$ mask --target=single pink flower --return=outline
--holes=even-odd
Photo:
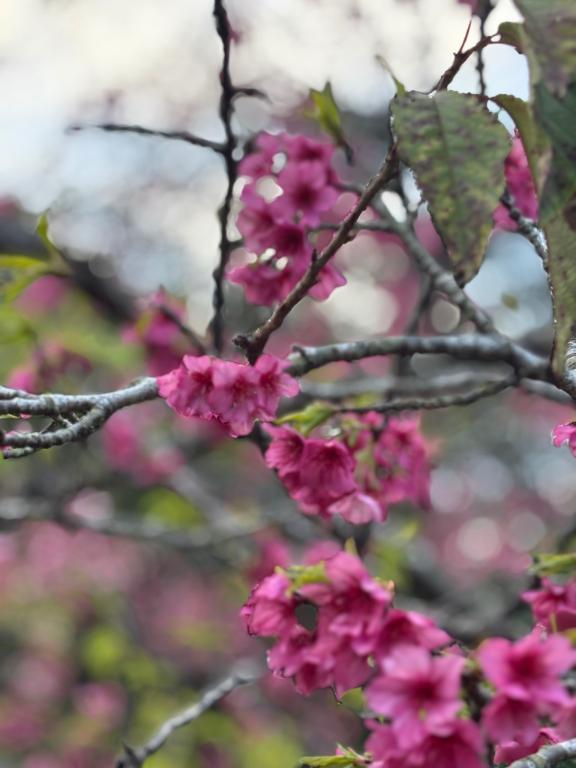
[[[270,203],[260,196],[252,185],[247,185],[242,191],[240,197],[244,205],[238,216],[236,225],[243,238],[244,246],[250,251],[259,254],[268,248],[270,239],[275,229],[278,218],[277,213]]]
[[[214,411],[208,401],[208,396],[214,391],[214,360],[208,356],[195,357],[188,355],[183,358],[180,367],[158,378],[159,393],[177,413],[187,418],[196,417],[209,420],[215,417]]]
[[[576,654],[567,638],[557,635],[542,639],[533,633],[514,643],[504,638],[494,638],[485,641],[478,651],[478,657],[486,677],[504,697],[518,701],[536,702],[539,711],[545,713],[552,707],[560,706],[568,702],[568,695],[559,678],[576,662]]]
[[[321,162],[307,161],[296,163],[288,163],[278,175],[277,181],[283,191],[283,195],[275,200],[275,208],[288,218],[299,214],[301,222],[312,227],[319,223],[321,215],[333,207],[339,196],[338,191],[330,185],[326,168]]]
[[[534,619],[538,623],[542,624],[549,630],[563,631],[567,629],[576,628],[576,581],[572,580],[563,585],[555,584],[550,578],[542,578],[541,589],[528,591],[522,594],[522,599],[531,605]]]
[[[281,477],[288,473],[297,473],[300,468],[305,447],[306,442],[302,435],[291,427],[266,425],[266,431],[272,436],[272,440],[266,452],[266,463],[271,469],[276,469]]]
[[[440,768],[484,768],[486,762],[482,759],[483,745],[480,731],[476,723],[469,720],[459,718],[427,725],[429,732],[423,741],[418,745],[416,755],[416,765],[423,768],[430,766]]]
[[[461,673],[466,660],[454,656],[434,657],[425,649],[417,647],[405,647],[394,652],[383,662],[381,674],[366,688],[366,696],[369,704],[376,712],[393,718],[393,726],[402,744],[411,745],[420,740],[430,724],[443,722],[455,716],[461,706],[460,697]]]
[[[289,632],[297,626],[295,615],[296,599],[289,594],[290,584],[289,578],[279,572],[267,577],[254,587],[248,600],[240,612],[250,634],[266,637],[275,636],[279,637]]]
[[[240,176],[247,176],[255,179],[271,174],[275,156],[284,150],[285,140],[285,133],[273,134],[263,132],[258,135],[255,142],[256,150],[246,155],[239,164],[238,171]]]
[[[496,743],[507,743],[513,741],[522,744],[531,744],[537,736],[539,728],[538,710],[534,702],[530,700],[511,698],[504,694],[498,694],[482,711],[482,725],[489,737]]]
[[[283,371],[288,365],[288,361],[281,360],[271,355],[264,354],[259,357],[254,366],[258,374],[257,399],[258,405],[264,418],[272,419],[276,412],[281,397],[295,397],[299,391],[298,381]]]
[[[572,453],[572,454],[576,456],[576,422],[570,422],[558,425],[553,429],[552,436],[552,441],[554,446],[559,447],[567,443]]]
[[[248,434],[251,430],[256,419],[259,415],[259,378],[257,370],[250,366],[220,361],[214,364],[213,383],[213,388],[208,397],[208,402],[220,422],[224,424],[232,436],[238,436]]]
[[[429,650],[433,650],[451,642],[450,636],[436,625],[433,620],[417,612],[392,609],[388,613],[380,629],[374,652],[374,656],[381,668],[385,660],[399,648],[406,646],[416,646]]]
[[[538,220],[539,204],[527,157],[520,137],[517,132],[513,139],[512,148],[505,161],[505,172],[507,187],[514,201],[515,206],[526,217],[533,220]],[[516,222],[511,218],[508,209],[501,203],[494,213],[494,222],[496,227],[508,230],[515,231],[517,227]]]

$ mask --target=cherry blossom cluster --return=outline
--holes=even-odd
[[[505,173],[507,189],[511,196],[515,207],[526,217],[532,220],[538,220],[539,204],[529,164],[521,138],[517,132],[513,139],[512,148],[505,161]],[[494,223],[496,227],[507,230],[515,231],[518,225],[512,218],[508,209],[501,203],[494,213]]]
[[[293,499],[297,501],[303,513],[328,518],[338,514],[351,523],[359,524],[371,521],[383,522],[386,518],[389,504],[402,501],[410,501],[425,507],[429,504],[430,464],[430,449],[421,433],[417,417],[384,420],[378,413],[370,413],[361,417],[346,415],[340,420],[336,437],[329,438],[305,437],[293,428],[285,426],[266,428],[273,438],[265,456],[268,466],[275,469]]]
[[[274,418],[281,396],[293,397],[300,391],[297,381],[284,372],[287,362],[266,354],[259,357],[254,366],[227,361],[205,355],[199,356],[185,355],[177,368],[158,378],[159,393],[173,410],[185,418],[196,418],[219,423],[232,437],[248,435],[257,419],[267,421]]]
[[[451,639],[432,622],[419,614],[392,609],[392,585],[383,583],[372,577],[357,556],[345,552],[340,552],[315,564],[286,569],[279,569],[256,586],[241,613],[250,634],[262,637],[277,637],[277,642],[268,654],[269,667],[277,677],[293,678],[297,689],[304,694],[326,687],[334,687],[338,695],[367,682],[373,673],[369,660],[383,661],[396,647],[416,642],[433,648],[448,643]]]
[[[300,135],[261,133],[256,140],[256,150],[244,158],[240,164],[238,172],[249,180],[241,194],[243,207],[238,216],[237,227],[243,238],[243,245],[252,260],[229,270],[227,277],[230,281],[243,286],[248,301],[255,304],[270,305],[285,298],[310,265],[315,250],[310,237],[312,231],[335,205],[339,196],[337,176],[332,166],[333,145]],[[327,299],[334,289],[345,284],[345,277],[331,264],[327,264],[320,273],[316,284],[310,291],[311,297],[321,300]]]
[[[298,691],[306,695],[319,688],[333,687],[338,696],[360,685],[371,713],[365,760],[374,768],[422,768],[431,764],[445,768],[482,768],[490,744],[495,750],[495,763],[509,762],[534,752],[541,746],[572,737],[576,726],[576,699],[569,695],[563,678],[576,663],[576,653],[568,638],[549,628],[576,626],[576,580],[561,586],[544,579],[541,589],[525,592],[524,599],[531,604],[536,619],[541,622],[529,635],[515,642],[502,638],[488,638],[467,657],[435,623],[419,613],[395,609],[393,585],[373,578],[356,556],[347,552],[325,553],[324,559],[303,566],[280,568],[257,584],[241,612],[249,634],[277,639],[268,654],[268,666],[275,676],[292,678]]]

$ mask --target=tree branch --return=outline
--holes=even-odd
[[[388,337],[381,339],[370,339],[316,347],[294,347],[294,352],[290,355],[291,365],[286,369],[291,375],[299,376],[333,362],[342,361],[350,362],[369,357],[384,356],[394,354],[408,355],[419,354],[445,354],[458,359],[503,362],[513,367],[518,376],[547,381],[553,381],[548,360],[541,358],[500,336],[464,334],[450,336],[433,336],[427,337],[411,336]]]
[[[464,317],[469,318],[479,330],[485,333],[489,333],[494,331],[493,323],[483,310],[476,306],[456,281],[453,275],[439,264],[434,257],[422,244],[411,227],[396,220],[385,205],[379,200],[376,210],[382,217],[384,231],[396,234],[413,257],[421,271],[429,276],[435,290],[445,295],[454,305],[460,309]]]
[[[142,521],[130,521],[125,516],[102,520],[81,517],[63,512],[60,502],[41,499],[25,499],[16,497],[3,500],[0,504],[0,521],[9,525],[31,522],[51,522],[73,531],[84,530],[109,537],[130,539],[152,544],[159,544],[188,553],[202,551],[211,552],[255,533],[264,527],[261,522],[257,525],[239,527],[223,532],[216,533],[212,530],[189,531],[184,529],[173,528]],[[218,555],[218,559],[227,559]]]
[[[378,404],[362,407],[355,407],[349,408],[344,406],[334,411],[344,413],[364,413],[375,412],[384,413],[408,410],[433,410],[447,407],[468,405],[501,392],[517,383],[517,375],[513,373],[498,380],[489,381],[462,391],[453,393],[441,392],[429,395],[393,398]]]
[[[321,270],[340,249],[344,245],[351,239],[355,227],[361,214],[366,210],[374,198],[397,173],[398,163],[395,147],[391,147],[383,164],[374,177],[369,181],[356,204],[340,224],[333,238],[323,250],[313,261],[305,274],[294,287],[288,295],[276,308],[268,320],[249,335],[237,335],[234,339],[235,344],[245,352],[249,362],[253,363],[263,351],[271,334],[282,326],[283,322],[292,310],[307,294],[314,285]]]
[[[143,136],[164,138],[170,140],[177,140],[203,148],[209,149],[218,154],[224,155],[225,151],[225,144],[200,137],[186,131],[164,131],[156,129],[152,129],[137,125],[133,125],[106,123],[98,124],[74,124],[67,129],[71,132],[75,132],[89,130],[99,130],[107,132],[120,133],[129,133]]]
[[[237,165],[234,155],[237,141],[232,128],[233,104],[236,92],[231,80],[230,69],[231,36],[229,20],[223,0],[214,0],[213,12],[217,33],[221,41],[223,52],[222,66],[220,74],[221,92],[219,111],[226,138],[222,154],[224,158],[227,181],[227,186],[223,202],[218,212],[220,228],[220,261],[213,273],[214,284],[213,301],[214,314],[210,323],[214,349],[217,355],[222,352],[223,344],[224,278],[232,247],[228,232],[230,215],[232,207],[234,186],[237,178]]]
[[[119,758],[116,763],[116,768],[141,768],[147,759],[159,751],[176,730],[189,724],[216,705],[231,692],[238,687],[255,682],[261,675],[260,670],[252,663],[245,663],[237,666],[235,670],[218,684],[206,690],[197,702],[165,722],[160,727],[147,743],[140,747],[134,748],[124,745],[124,755]]]
[[[49,448],[84,439],[102,426],[113,413],[124,407],[155,399],[158,395],[158,386],[155,378],[146,377],[127,387],[113,392],[93,395],[31,394],[18,390],[13,390],[4,387],[0,388],[0,416],[47,416],[54,420],[45,430],[33,432],[0,431],[0,444],[5,458],[21,458],[41,449]]]
[[[545,745],[535,754],[522,758],[512,763],[508,768],[551,768],[564,761],[576,757],[576,739],[572,739],[567,741],[556,744]]]

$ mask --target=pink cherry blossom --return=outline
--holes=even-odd
[[[539,204],[527,157],[520,137],[517,133],[513,139],[512,148],[505,162],[505,171],[507,186],[516,206],[525,217],[534,220],[538,220]],[[494,223],[498,228],[516,231],[517,223],[511,218],[508,209],[501,203],[494,213]]]
[[[484,709],[482,715],[482,725],[488,736],[496,743],[507,743],[512,741],[522,744],[531,744],[537,736],[539,728],[538,711],[534,701],[510,697],[504,694],[498,694]]]
[[[572,580],[563,585],[557,584],[548,578],[542,578],[541,589],[524,592],[522,596],[523,600],[531,605],[535,621],[545,626],[548,630],[555,629],[559,631],[576,628],[576,581]]]
[[[290,582],[287,576],[276,573],[266,578],[253,589],[249,599],[242,609],[241,614],[249,633],[265,637],[281,635],[292,629],[297,625],[295,615],[296,599],[289,594]]]
[[[537,702],[538,709],[545,712],[551,707],[565,704],[568,700],[568,696],[559,679],[576,661],[576,654],[567,638],[555,635],[542,639],[533,633],[514,643],[504,638],[495,638],[484,641],[478,652],[478,657],[487,678],[503,696],[517,701],[530,702]]]
[[[239,175],[246,176],[256,179],[271,174],[273,163],[275,156],[284,150],[285,140],[285,133],[275,135],[267,133],[261,133],[256,139],[255,144],[256,148],[254,152],[247,154],[240,163],[238,169]]]
[[[257,394],[258,407],[265,413],[274,414],[282,397],[293,397],[299,393],[299,386],[296,380],[283,371],[289,363],[266,353],[259,357],[254,366],[258,375]]]
[[[448,644],[451,640],[450,636],[436,625],[433,620],[417,612],[392,609],[388,613],[380,628],[374,653],[375,659],[382,665],[386,658],[392,654],[397,648],[407,646],[417,646],[428,650],[432,650]]]
[[[337,636],[349,638],[353,648],[359,647],[361,656],[367,657],[373,649],[378,632],[392,600],[391,592],[385,587],[377,583],[357,557],[348,553],[342,552],[324,562],[328,583],[323,583],[308,585],[301,589],[301,594],[323,608],[321,620],[329,631]]]
[[[416,764],[423,767],[430,766],[437,768],[484,768],[485,764],[482,759],[483,745],[480,731],[476,723],[466,719],[456,718],[451,720],[428,725],[428,733],[424,740],[418,746],[416,754]]]
[[[272,205],[259,195],[253,185],[249,185],[243,188],[240,198],[244,205],[238,216],[236,224],[243,238],[245,248],[255,253],[260,253],[270,247],[269,243],[274,231],[278,217]]]
[[[567,443],[573,455],[576,456],[576,422],[569,422],[567,423],[558,425],[553,429],[552,436],[553,446],[559,447]]]
[[[269,262],[263,263],[255,262],[234,267],[229,270],[227,274],[228,280],[244,288],[246,298],[251,304],[269,306],[278,301],[282,301],[289,293],[301,274],[296,272],[293,264],[287,264],[280,268],[274,263]]]
[[[278,174],[278,183],[283,191],[283,195],[275,200],[276,206],[287,217],[299,215],[301,222],[313,227],[319,223],[321,215],[331,209],[337,201],[339,195],[338,191],[329,185],[329,180],[326,168],[320,161],[306,161],[295,163],[288,163],[284,169]]]
[[[213,392],[214,386],[213,380],[214,368],[214,363],[212,358],[208,356],[193,357],[188,355],[183,358],[180,366],[168,373],[158,378],[159,393],[177,413],[187,418],[195,417],[209,420],[215,417],[213,410],[208,401],[208,396]]]
[[[167,374],[158,378],[159,393],[176,412],[187,418],[194,417],[219,423],[234,437],[249,434],[256,419],[270,420],[274,417],[280,398],[285,395],[295,395],[298,390],[298,383],[284,372],[286,362],[265,354],[254,367],[206,356],[193,357],[188,355],[184,357],[179,367]]]
[[[266,452],[266,463],[271,469],[276,469],[281,477],[291,474],[298,474],[301,464],[306,442],[299,432],[290,427],[284,426],[277,427],[271,425],[267,425],[266,430],[273,438]]]
[[[482,739],[478,726],[469,720],[459,718],[445,721],[429,728],[421,740],[407,749],[392,726],[374,722],[368,723],[372,732],[366,744],[366,748],[373,756],[372,768],[426,768],[430,765],[439,768],[484,768],[485,764],[481,758],[482,752]]]
[[[412,646],[397,649],[383,662],[381,674],[366,689],[367,702],[376,712],[393,718],[393,726],[403,744],[411,745],[420,740],[430,725],[448,720],[454,716],[460,708],[460,679],[465,660],[454,656],[434,657],[425,649]]]

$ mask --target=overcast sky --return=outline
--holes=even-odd
[[[211,16],[212,0],[2,0],[0,7],[0,196],[13,196],[27,209],[37,213],[50,209],[55,239],[86,252],[112,254],[120,272],[140,291],[153,290],[160,281],[193,297],[196,319],[202,324],[208,314],[210,273],[217,255],[217,226],[214,212],[222,197],[224,180],[218,159],[203,150],[176,143],[91,132],[71,136],[64,131],[71,123],[108,120],[168,129],[185,128],[210,137],[220,137],[221,127],[217,118],[219,47]],[[469,18],[469,8],[452,0],[230,0],[227,5],[240,43],[234,48],[233,71],[235,83],[260,87],[271,97],[272,105],[239,103],[238,115],[244,131],[274,126],[274,116],[294,110],[310,87],[321,88],[328,79],[342,108],[368,114],[382,112],[392,94],[391,81],[375,57],[380,54],[409,89],[430,88],[460,46]],[[489,92],[507,92],[526,97],[526,73],[522,58],[505,46],[490,48],[486,55]],[[487,30],[494,31],[501,20],[518,18],[509,0],[501,0]],[[476,76],[472,62],[453,85],[460,91],[475,88]]]

